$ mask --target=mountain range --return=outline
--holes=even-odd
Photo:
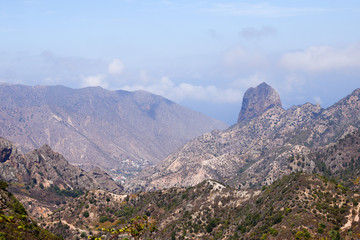
[[[182,187],[193,186],[207,179],[213,179],[239,189],[246,189],[250,187],[268,185],[282,176],[295,171],[313,172],[317,164],[309,156],[316,148],[328,146],[350,133],[357,131],[360,126],[360,89],[356,89],[349,95],[327,109],[323,109],[320,105],[314,105],[310,103],[306,103],[300,106],[294,106],[286,110],[282,108],[278,93],[265,82],[256,87],[249,89],[244,95],[243,105],[239,115],[238,123],[223,131],[217,130],[207,133],[190,141],[169,156],[157,166],[146,169],[138,177],[127,183],[127,188],[137,191],[141,189],[152,190],[173,187]]]
[[[22,221],[30,222],[25,212],[41,226],[66,239],[127,237],[130,233],[138,239],[324,239],[356,239],[360,237],[359,219],[360,213],[360,176],[360,88],[327,109],[309,103],[284,110],[282,106],[279,94],[265,82],[246,91],[237,123],[225,130],[216,130],[194,138],[155,166],[146,169],[126,183],[127,190],[136,193],[125,193],[122,187],[98,167],[89,172],[68,163],[62,155],[54,151],[46,144],[34,150],[23,153],[7,140],[0,138],[0,178],[10,183],[0,182],[0,228],[6,236],[19,236],[26,233],[31,238],[41,238],[38,234],[46,234],[44,239],[57,239],[47,231],[38,228],[35,232]],[[12,192],[23,205],[16,203],[15,197],[10,197]],[[155,228],[147,229],[153,223]],[[121,232],[114,229],[126,229]]]
[[[35,148],[39,148],[45,143],[61,154],[70,162],[88,170],[97,166],[122,175],[131,174],[140,170],[144,167],[157,163],[186,142],[195,137],[214,129],[223,129],[228,126],[224,123],[210,118],[200,113],[190,110],[162,97],[142,91],[129,92],[125,91],[110,91],[97,87],[91,87],[80,89],[73,89],[62,86],[29,86],[5,84],[0,84],[0,136],[12,141],[23,152],[27,152]]]
[[[307,155],[307,161],[314,161],[316,174],[300,172],[282,176],[267,186],[244,189],[236,189],[214,180],[206,180],[192,187],[175,187],[147,192],[128,194],[117,194],[99,189],[94,189],[78,195],[64,196],[62,192],[52,190],[46,187],[42,189],[31,179],[22,183],[11,181],[9,188],[24,205],[30,216],[38,221],[41,226],[66,239],[75,239],[91,237],[113,237],[107,228],[114,229],[120,228],[141,216],[147,216],[156,224],[157,232],[144,232],[140,239],[281,239],[355,239],[360,235],[359,220],[360,208],[359,201],[360,143],[360,131],[354,131],[330,145],[320,147]],[[15,149],[9,150],[9,142],[3,140],[2,164],[12,161],[20,163],[21,158],[14,158],[19,152]],[[288,161],[299,167],[304,162],[301,155],[292,157]],[[45,155],[48,162],[58,162],[56,153]],[[7,229],[8,234],[17,234],[18,230]],[[75,167],[60,172],[74,173]],[[44,155],[43,150],[35,150],[30,156],[40,152]],[[38,172],[43,176],[50,168]],[[4,211],[15,207],[3,207]],[[39,196],[33,195],[37,189]],[[52,192],[55,196],[49,197]],[[43,147],[49,151],[48,146]],[[3,215],[8,219],[9,215]]]

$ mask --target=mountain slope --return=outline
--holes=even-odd
[[[255,106],[246,106],[251,109],[258,109],[253,118],[245,118],[225,131],[215,131],[200,136],[189,142],[168,157],[160,164],[143,172],[139,178],[128,183],[128,188],[138,190],[144,187],[149,190],[177,186],[193,186],[207,179],[215,179],[238,188],[246,188],[256,185],[264,185],[269,184],[284,174],[288,174],[296,169],[296,166],[292,167],[288,159],[295,155],[307,155],[313,148],[329,144],[360,128],[360,88],[327,109],[323,109],[318,105],[308,103],[285,110],[279,105],[276,97],[268,101],[270,107],[263,109],[256,106],[264,103],[263,97],[256,97],[261,101],[251,103]],[[304,157],[303,169],[310,172],[315,167],[315,162],[307,161]],[[275,93],[268,96],[276,96]]]
[[[58,190],[73,191],[79,190],[82,191],[86,191],[100,188],[118,193],[122,191],[122,186],[116,183],[105,173],[99,170],[95,172],[98,174],[95,176],[104,176],[106,181],[99,181],[99,179],[94,176],[94,173],[89,174],[80,168],[69,164],[63,156],[58,153],[53,151],[48,145],[44,145],[40,148],[32,151],[24,155],[19,152],[16,147],[8,141],[0,137],[0,178],[11,183],[17,183],[28,186],[30,190],[37,189],[48,189],[56,187]]]
[[[114,195],[98,190],[92,191],[67,205],[48,217],[44,222],[50,222],[49,227],[59,219],[83,231],[86,235],[111,235],[106,231],[101,231],[102,228],[120,228],[137,216],[147,216],[154,219],[158,230],[154,233],[147,233],[139,239],[275,239],[341,239],[353,239],[360,235],[359,220],[359,195],[350,189],[346,189],[340,184],[317,175],[301,173],[293,173],[278,180],[262,190],[237,190],[212,180],[207,180],[193,187],[185,188],[173,188],[127,195]],[[76,233],[73,229],[69,229],[69,235]]]
[[[214,129],[224,129],[226,124],[185,108],[166,99],[143,91],[130,92],[124,91],[109,91],[98,87],[94,88],[72,89],[61,86],[39,86],[33,87],[18,85],[0,84],[0,136],[4,137],[15,143],[24,151],[28,151],[46,144],[62,154],[72,163],[78,164],[84,168],[90,169],[96,166],[108,169],[115,169],[124,173],[138,171],[144,166],[158,162],[187,141],[197,136]]]
[[[35,239],[59,240],[63,238],[54,235],[48,231],[41,228],[34,222],[30,219],[24,207],[11,193],[6,190],[7,184],[6,182],[0,180],[0,239],[26,239],[30,240]]]

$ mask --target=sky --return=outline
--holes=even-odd
[[[226,122],[230,125],[237,121],[243,95],[248,88],[266,82],[279,92],[284,108],[309,102],[321,104],[325,109],[360,87],[360,0],[248,0],[244,1],[222,0],[205,1],[187,0],[81,0],[74,1],[22,0],[0,0],[0,82],[30,85],[62,85],[74,88],[97,86],[110,90],[145,90],[162,96],[197,111]]]

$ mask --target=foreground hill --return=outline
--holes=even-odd
[[[97,166],[108,169],[116,169],[124,173],[137,171],[144,166],[158,162],[187,141],[206,132],[216,129],[224,129],[226,124],[185,108],[160,96],[155,95],[142,91],[131,92],[123,91],[110,91],[97,87],[78,89],[73,89],[61,86],[40,86],[32,87],[20,85],[0,84],[0,136],[6,138],[15,143],[25,152],[46,144],[62,154],[72,163],[77,163],[87,170]]]
[[[306,156],[317,147],[325,146],[345,137],[349,133],[357,131],[360,127],[360,89],[356,89],[354,92],[327,109],[323,109],[318,105],[308,103],[285,110],[281,106],[281,102],[275,90],[265,83],[250,89],[244,94],[243,106],[240,113],[238,123],[223,131],[215,131],[200,136],[189,142],[168,157],[160,164],[143,172],[139,178],[128,183],[128,188],[133,190],[146,189],[150,190],[178,186],[193,186],[207,179],[215,179],[237,188],[246,189],[250,187],[268,185],[285,174],[289,174],[293,171],[303,171],[312,172],[315,167],[315,162]]]
[[[30,240],[34,239],[55,240],[59,240],[63,238],[54,235],[48,231],[41,228],[29,217],[23,205],[9,192],[6,189],[8,185],[6,182],[0,180],[0,239],[25,239]]]
[[[334,181],[317,175],[301,173],[293,173],[282,178],[262,190],[237,190],[212,180],[208,180],[189,188],[171,188],[162,190],[126,195],[116,195],[97,190],[80,197],[73,202],[69,202],[47,218],[42,220],[46,227],[57,232],[59,221],[71,227],[63,227],[62,233],[72,239],[81,234],[85,236],[97,236],[112,235],[103,228],[118,229],[126,225],[138,217],[146,216],[157,226],[157,232],[145,231],[139,239],[265,239],[355,239],[360,236],[359,219],[359,194]]]

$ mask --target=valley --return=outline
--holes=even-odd
[[[265,83],[246,91],[237,123],[225,130],[214,130],[194,138],[178,149],[156,165],[145,168],[122,184],[113,180],[111,176],[98,167],[88,170],[70,164],[63,155],[55,151],[47,144],[24,153],[8,140],[0,138],[0,175],[5,184],[2,191],[9,191],[22,203],[27,214],[42,228],[55,234],[44,238],[61,237],[65,239],[110,239],[114,237],[140,239],[332,239],[355,239],[360,237],[359,219],[360,213],[359,203],[360,143],[360,89],[356,90],[327,109],[308,103],[283,110],[278,92]],[[3,220],[15,215],[9,211],[8,199],[4,198],[2,208]],[[21,234],[17,231],[5,232],[0,219],[0,234]]]

